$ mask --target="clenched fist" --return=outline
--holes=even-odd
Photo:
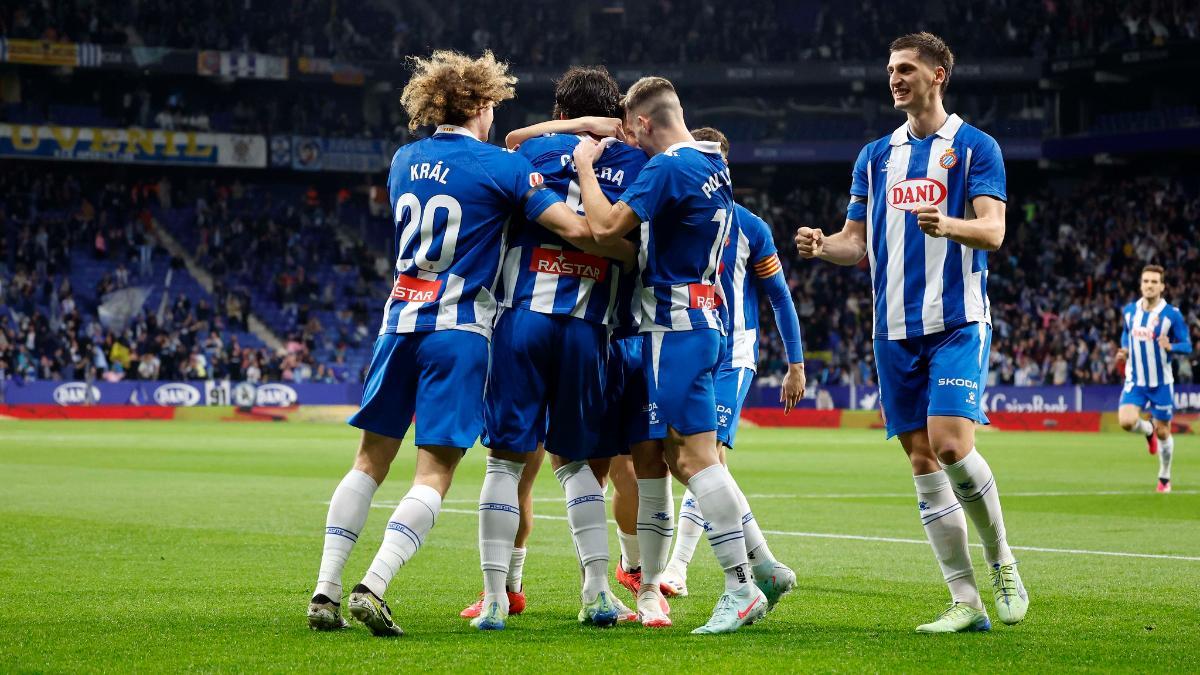
[[[794,239],[798,254],[803,258],[813,258],[818,257],[822,254],[824,245],[824,236],[822,230],[806,227],[799,227]]]

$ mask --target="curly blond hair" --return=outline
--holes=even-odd
[[[429,58],[410,57],[415,72],[401,94],[400,101],[410,118],[408,127],[414,130],[423,125],[461,124],[475,115],[488,104],[495,104],[514,97],[517,78],[508,73],[508,64],[497,60],[489,49],[476,59],[452,50],[435,50]]]

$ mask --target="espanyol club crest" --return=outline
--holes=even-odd
[[[951,147],[946,149],[939,159],[939,165],[943,168],[948,170],[956,166],[958,160],[953,147]]]

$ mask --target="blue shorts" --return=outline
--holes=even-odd
[[[724,361],[718,370],[715,380],[715,396],[718,427],[717,432],[717,440],[730,448],[733,447],[742,408],[751,386],[755,373],[752,369],[741,367],[733,367],[729,361]]]
[[[482,429],[482,403],[488,363],[488,339],[480,334],[458,330],[443,330],[403,334],[387,333],[377,338],[367,376],[360,410],[348,419],[348,423],[363,430],[398,439],[404,438],[415,413],[417,429],[415,440],[417,446],[446,446],[466,449],[474,445]]]
[[[650,440],[649,432],[646,376],[643,366],[642,335],[611,339],[608,350],[607,375],[605,381],[605,413],[601,436],[601,445],[612,449],[616,454],[629,454],[630,445]]]
[[[960,327],[924,336],[898,340],[875,339],[874,346],[880,393],[888,438],[927,427],[929,416],[950,416],[967,418],[982,424],[989,423],[981,405],[987,377],[991,335],[991,326],[981,323],[972,323]]]
[[[1152,417],[1157,420],[1165,422],[1172,420],[1174,398],[1173,385],[1169,384],[1152,387],[1139,386],[1126,382],[1120,400],[1120,405],[1135,405],[1141,410],[1149,409]]]
[[[667,437],[668,427],[685,436],[717,430],[715,387],[715,376],[720,363],[723,337],[719,331],[708,328],[682,331],[655,331],[643,333],[643,366],[646,374],[649,409],[649,435],[653,440]]]
[[[484,403],[484,445],[492,449],[526,453],[536,451],[538,443],[543,441],[547,451],[573,461],[612,456],[615,450],[600,446],[600,430],[604,413],[604,382],[607,352],[607,328],[603,325],[564,315],[551,315],[518,308],[506,308],[497,320],[492,339],[492,357]]]

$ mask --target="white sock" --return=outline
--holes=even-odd
[[[510,558],[510,564],[506,582],[506,590],[514,592],[521,592],[523,581],[523,568],[527,552],[527,548],[521,547],[522,548],[514,547]]]
[[[364,526],[373,496],[379,485],[366,473],[353,469],[345,476],[336,488],[330,501],[326,523],[326,532],[317,585],[313,595],[324,594],[334,602],[341,602],[342,574],[346,562]]]
[[[957,499],[945,471],[938,472],[914,477],[920,517],[926,533],[950,590],[954,602],[963,602],[977,608],[982,608],[982,601],[976,588],[967,539],[967,525],[962,506]]]
[[[737,496],[735,484],[725,467],[719,464],[715,464],[698,472],[689,480],[688,485],[710,525],[707,536],[714,553],[725,574],[727,591],[741,591],[749,582],[750,578],[742,519],[743,512]]]
[[[1008,564],[1015,561],[1007,542],[998,489],[988,463],[974,447],[967,456],[955,464],[944,467],[945,473],[953,485],[957,498],[981,537],[986,561],[989,566]]]
[[[1153,425],[1148,421],[1139,417],[1134,425],[1129,430],[1130,433],[1138,434],[1144,436],[1148,435],[1154,431]]]
[[[628,534],[618,529],[617,533],[621,551],[621,561],[623,566],[626,571],[640,570],[641,562],[640,548],[637,533]]]
[[[683,495],[680,509],[674,547],[669,566],[682,575],[686,576],[686,570],[693,556],[697,543],[706,530],[707,525],[693,493],[688,488]]]
[[[362,582],[377,596],[381,598],[398,570],[413,557],[434,525],[441,506],[441,496],[436,489],[425,485],[414,485],[397,506],[388,522],[381,547]]]
[[[639,496],[637,524],[638,545],[641,553],[642,583],[656,586],[660,583],[662,572],[666,565],[674,529],[673,501],[670,495],[670,476],[662,478],[646,479],[638,479]]]
[[[772,571],[776,561],[768,546],[764,536],[743,492],[731,476],[742,516],[742,521],[749,564],[756,575],[762,576],[767,575]]]
[[[1166,440],[1159,440],[1159,451],[1160,469],[1159,476],[1160,480],[1170,481],[1171,476],[1171,466],[1173,455],[1173,451],[1174,439],[1173,435],[1169,435]]]
[[[609,556],[606,511],[603,490],[587,462],[575,461],[555,469],[555,475],[564,489],[567,511],[567,518],[584,576],[583,585],[583,602],[592,602],[600,592],[609,590],[607,578]]]
[[[507,580],[512,552],[520,520],[518,487],[524,464],[488,456],[486,472],[479,503],[479,546],[481,565],[484,578],[485,606],[492,602],[497,602],[505,613],[509,610],[505,585]]]

